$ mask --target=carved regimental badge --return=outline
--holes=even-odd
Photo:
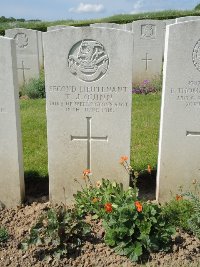
[[[17,33],[14,37],[14,38],[16,41],[16,45],[20,48],[26,48],[28,44],[28,38],[26,34],[24,33]]]
[[[152,24],[143,24],[145,25],[141,25],[141,38],[148,39],[155,39],[156,37],[156,26]]]
[[[193,51],[192,56],[193,63],[197,70],[200,71],[200,40],[198,40],[198,41],[194,47]]]
[[[71,49],[68,56],[68,65],[71,72],[74,75],[78,78],[83,81],[90,82],[95,81],[99,79],[104,76],[107,71],[109,63],[109,59],[104,47],[102,44],[94,40],[82,40],[74,45]]]

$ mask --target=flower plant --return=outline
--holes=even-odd
[[[73,252],[79,250],[84,241],[84,239],[90,232],[90,225],[83,221],[77,214],[76,210],[72,209],[68,209],[67,210],[65,206],[61,206],[55,209],[50,209],[46,212],[39,218],[37,223],[30,229],[29,233],[30,233],[29,237],[22,241],[21,246],[22,250],[27,250],[30,245],[37,245],[35,246],[47,245],[49,248],[49,253],[58,258],[62,256],[68,255]]]
[[[175,233],[175,229],[166,221],[164,216],[163,216],[161,207],[155,203],[138,201],[137,198],[127,198],[125,202],[123,201],[113,204],[113,208],[111,212],[106,212],[106,216],[104,216],[103,225],[105,229],[105,243],[113,248],[118,254],[126,256],[133,261],[137,261],[144,252],[159,251],[161,250],[166,251],[170,249],[171,241],[171,235]]]
[[[138,84],[134,84],[132,89],[132,93],[135,94],[146,94],[144,95],[151,93],[155,93],[161,91],[162,87],[162,75],[158,76],[154,76],[156,77],[151,80],[151,81],[146,79],[142,81],[142,82]]]
[[[6,242],[8,240],[9,236],[8,232],[7,232],[6,228],[2,227],[0,227],[0,243]]]
[[[123,185],[103,179],[101,183],[99,181],[97,185],[93,185],[90,171],[84,171],[84,179],[87,186],[84,188],[75,195],[75,206],[78,210],[80,215],[83,216],[89,213],[93,215],[93,218],[99,218],[103,219],[103,225],[105,229],[105,235],[104,239],[106,244],[112,247],[118,254],[127,256],[129,258],[133,261],[137,261],[144,252],[156,251],[163,250],[167,251],[170,247],[171,243],[171,235],[176,231],[167,220],[166,220],[161,208],[157,203],[147,202],[138,199],[138,195],[137,180],[139,173],[135,172],[128,163],[128,156],[122,156],[119,162],[130,175],[132,181],[133,187],[129,187],[128,190],[124,190]],[[151,172],[151,167],[149,164],[146,171],[150,174]]]

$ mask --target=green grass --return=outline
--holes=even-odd
[[[140,95],[133,95],[132,121],[132,131],[131,154],[131,163],[132,167],[136,170],[146,169],[149,163],[152,167],[156,167],[157,162],[158,146],[159,124],[160,118],[160,109],[161,95],[159,92],[158,94]]]
[[[45,99],[39,99],[35,100],[20,100],[21,116],[22,131],[22,135],[24,158],[24,163],[25,177],[30,176],[34,176],[43,177],[47,176],[48,172],[47,165],[48,165],[47,154],[47,141],[46,126],[45,103]]]
[[[132,127],[131,159],[132,166],[137,170],[145,169],[148,163],[155,168],[157,160],[158,140],[159,121],[160,109],[160,94],[150,94],[148,95],[133,95]],[[20,100],[23,144],[24,154],[24,162],[25,176],[44,177],[48,175],[47,145],[46,126],[45,103],[45,99],[39,99],[35,100]]]

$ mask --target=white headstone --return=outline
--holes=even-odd
[[[182,17],[176,18],[175,24],[176,23],[183,22],[195,20],[200,20],[200,16],[184,16],[186,17]]]
[[[188,190],[191,188],[193,179],[200,180],[200,166],[199,162],[200,154],[200,55],[200,21],[194,21],[190,22],[180,23],[167,26],[164,70],[163,91],[161,115],[160,137],[159,146],[158,168],[157,181],[157,199],[162,202],[169,200],[171,197],[171,192],[176,195],[180,186],[184,186],[184,190]]]
[[[129,177],[119,163],[120,156],[125,155],[130,156],[131,108],[131,85],[132,63],[131,57],[133,38],[132,33],[113,29],[107,29],[87,27],[80,28],[68,28],[56,31],[52,31],[44,34],[44,45],[46,85],[48,144],[50,189],[50,199],[54,202],[70,202],[73,198],[73,194],[81,187],[74,182],[74,178],[78,179],[82,184],[82,173],[84,169],[89,169],[93,172],[91,180],[94,182],[103,178],[114,180],[123,183],[126,188],[129,184]]]
[[[176,23],[176,19],[166,19],[168,20],[163,20],[164,23],[165,21],[166,26],[172,24]]]
[[[117,29],[121,29],[121,30],[125,29],[125,24],[108,23],[93,23],[95,24],[90,24],[90,27],[99,27],[108,28]]]
[[[63,25],[53,25],[55,26],[51,26],[47,27],[47,31],[49,31],[61,29],[68,27],[72,27],[71,26]]]
[[[14,29],[10,29],[5,31],[5,36],[10,38],[14,38],[16,43],[17,58],[18,80],[20,85],[21,85],[28,82],[30,78],[39,78],[40,65],[39,62],[38,36],[38,35],[36,30],[25,29],[21,28],[16,28]]]
[[[142,82],[145,80],[151,80],[157,76],[161,74],[162,69],[162,65],[164,45],[164,38],[165,24],[163,21],[153,20],[142,20],[138,21],[134,21],[132,30],[134,34],[134,42],[133,65],[133,84],[137,84]]]
[[[132,33],[133,28],[132,30],[133,23],[132,22],[130,23],[124,24],[124,29],[128,31],[131,31]]]
[[[15,207],[20,204],[23,198],[24,194],[24,178],[22,154],[21,132],[20,125],[19,102],[19,96],[17,76],[16,65],[16,50],[14,40],[4,37],[0,37],[0,149],[0,197],[0,204],[9,207]]]

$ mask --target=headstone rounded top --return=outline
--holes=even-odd
[[[107,53],[103,45],[99,42],[95,40],[88,39],[84,39],[74,44],[70,50],[68,57],[68,66],[70,70],[70,72],[74,75],[80,80],[88,82],[92,82],[98,80],[104,76],[108,69],[109,63],[109,58]]]

